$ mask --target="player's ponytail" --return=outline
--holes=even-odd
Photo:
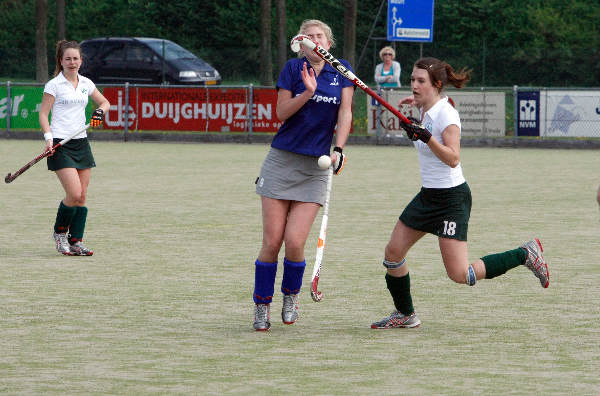
[[[420,59],[415,63],[415,67],[426,70],[428,72],[432,85],[437,88],[440,93],[446,84],[450,83],[457,88],[461,88],[465,83],[469,81],[471,71],[464,68],[459,71],[455,71],[451,65],[436,58],[429,57]]]
[[[447,63],[443,62],[445,66],[446,70],[447,78],[448,82],[457,88],[462,88],[464,84],[466,84],[470,79],[470,70],[463,68],[459,71],[455,71],[452,66]]]

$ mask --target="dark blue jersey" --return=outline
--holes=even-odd
[[[306,102],[299,110],[285,121],[279,129],[272,142],[272,147],[300,154],[314,156],[329,155],[334,131],[337,121],[338,112],[341,104],[341,94],[344,87],[353,86],[352,82],[345,78],[326,62],[323,68],[317,77],[317,87],[313,97]],[[293,97],[297,96],[306,90],[301,75],[304,61],[310,67],[309,61],[305,57],[288,60],[280,74],[277,84],[277,89],[285,89],[291,91]],[[339,60],[347,69],[352,70],[348,62],[344,60]]]

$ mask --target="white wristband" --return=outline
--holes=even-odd
[[[44,132],[44,136],[43,134],[45,140],[47,141],[48,140],[53,140],[53,134],[50,132],[46,132],[45,134]]]

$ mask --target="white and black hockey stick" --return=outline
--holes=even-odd
[[[75,132],[55,145],[50,149],[45,150],[44,152],[36,157],[21,168],[13,174],[9,173],[7,175],[5,178],[5,183],[10,183],[16,179],[20,175],[26,171],[42,159],[46,157],[53,151],[64,145],[72,139],[78,135],[82,133],[90,127],[88,123],[85,127]]]
[[[303,35],[298,35],[291,39],[291,49],[295,52],[299,52],[301,43],[308,49],[316,53],[317,55],[328,63],[342,75],[375,99],[400,119],[403,125],[404,129],[411,129],[412,122],[384,99],[376,93],[357,77],[353,72],[349,70],[338,60],[325,49],[307,36]]]
[[[325,200],[323,207],[323,216],[320,230],[317,244],[317,248],[311,283],[311,297],[316,302],[320,302],[323,297],[322,292],[318,291],[318,284],[320,273],[326,238],[328,219],[329,205],[332,186],[333,170],[333,165],[329,167]]]

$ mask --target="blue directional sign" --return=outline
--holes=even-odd
[[[394,41],[433,42],[433,28],[434,0],[388,0],[388,10],[387,41]]]

